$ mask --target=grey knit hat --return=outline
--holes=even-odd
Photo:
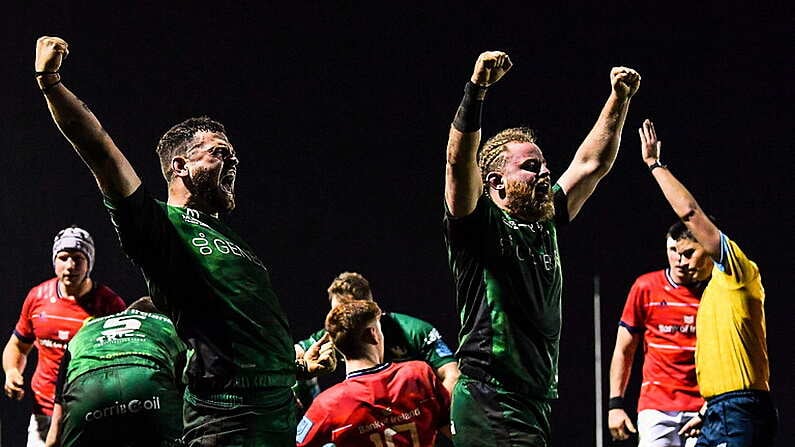
[[[56,256],[60,251],[71,250],[76,250],[80,251],[87,257],[88,263],[88,274],[90,274],[93,268],[95,255],[95,251],[94,242],[91,236],[87,231],[76,226],[72,226],[62,230],[55,236],[52,251],[52,262],[55,263]]]

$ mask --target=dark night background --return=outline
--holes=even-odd
[[[777,445],[793,446],[793,299],[785,284],[792,268],[793,76],[793,9],[759,3],[700,3],[684,8],[626,3],[586,7],[493,3],[392,3],[379,6],[345,2],[291,6],[251,3],[155,2],[13,2],[5,7],[0,58],[0,128],[3,137],[0,216],[4,232],[0,278],[4,284],[0,332],[10,333],[28,289],[51,276],[51,238],[60,229],[75,222],[94,234],[98,255],[93,277],[111,286],[129,302],[147,292],[139,275],[121,252],[91,175],[52,123],[32,76],[35,42],[39,35],[58,35],[69,41],[71,53],[62,70],[64,83],[90,105],[151,190],[166,195],[153,147],[165,129],[187,117],[205,113],[224,122],[241,159],[237,184],[238,208],[228,219],[265,261],[297,337],[320,326],[328,306],[324,289],[338,272],[355,269],[369,278],[381,307],[421,317],[435,324],[453,346],[458,326],[440,226],[446,132],[478,53],[499,48],[508,52],[516,66],[490,93],[484,119],[484,136],[521,123],[539,129],[541,145],[554,173],[562,173],[610,92],[609,71],[614,64],[634,67],[643,76],[640,90],[632,101],[617,162],[573,224],[560,235],[564,274],[564,322],[560,364],[560,396],[553,408],[554,446],[589,446],[595,444],[592,277],[601,275],[603,388],[607,394],[607,369],[626,292],[637,275],[665,266],[663,233],[675,217],[641,163],[637,128],[646,116],[654,120],[663,144],[663,159],[728,233],[760,266],[765,287],[772,387],[782,423]],[[30,403],[18,404],[0,400],[3,445],[23,446]],[[640,368],[637,362],[628,400],[636,399]]]

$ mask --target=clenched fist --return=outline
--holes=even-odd
[[[641,77],[638,72],[630,68],[624,67],[613,67],[610,76],[613,90],[619,98],[626,99],[631,98],[636,93],[639,88]]]
[[[480,54],[476,62],[473,74],[471,78],[471,82],[482,87],[488,87],[496,82],[509,71],[512,66],[509,56],[505,53],[500,51],[488,51]]]
[[[69,51],[67,42],[59,37],[43,36],[38,39],[36,47],[35,72],[58,72],[63,61],[68,55]]]

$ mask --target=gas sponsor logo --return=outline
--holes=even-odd
[[[127,402],[123,402],[115,401],[113,405],[87,412],[83,419],[88,422],[95,421],[108,417],[129,414],[133,414],[145,411],[157,411],[161,409],[160,396],[153,396],[149,399],[134,399]]]

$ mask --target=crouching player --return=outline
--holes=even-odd
[[[177,446],[182,433],[182,399],[179,378],[184,362],[185,345],[177,336],[173,323],[153,306],[150,298],[144,297],[131,304],[126,311],[101,318],[89,320],[71,341],[60,367],[53,418],[47,438],[47,446],[102,446],[121,445],[133,447]]]

